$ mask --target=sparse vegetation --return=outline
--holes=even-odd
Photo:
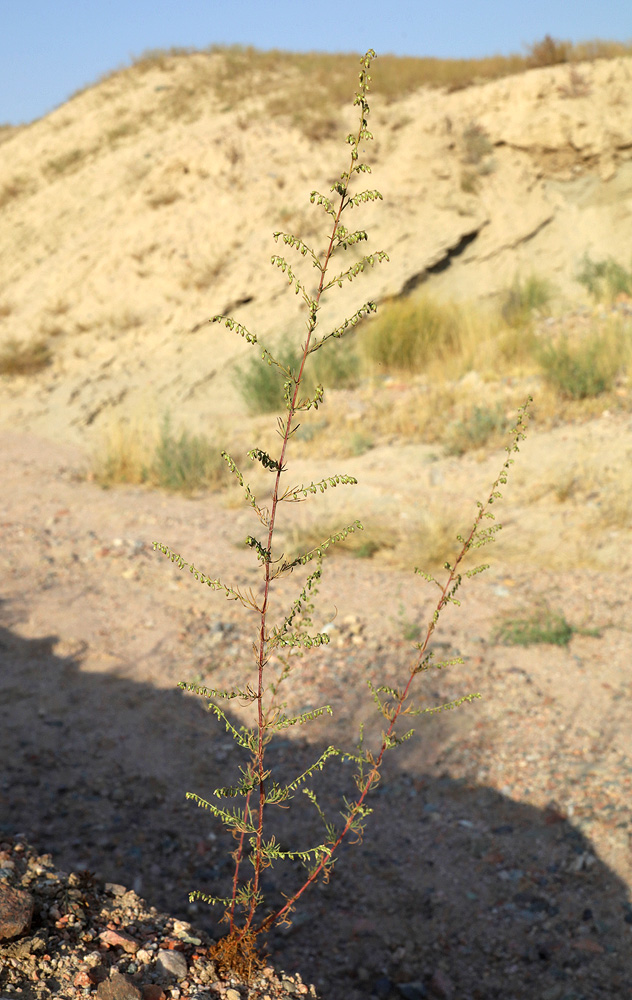
[[[459,456],[473,449],[485,446],[493,439],[495,443],[506,434],[510,423],[498,404],[494,409],[484,405],[474,405],[467,418],[448,425],[445,442],[447,454]]]
[[[492,641],[505,645],[526,646],[541,644],[549,644],[561,646],[567,646],[574,634],[583,634],[599,638],[599,630],[584,630],[570,625],[562,615],[551,610],[546,602],[540,604],[530,613],[505,618],[494,631]]]
[[[36,187],[32,179],[24,175],[16,175],[10,180],[5,182],[0,189],[0,211],[11,202],[19,198],[23,195],[33,193]]]
[[[594,261],[586,254],[577,275],[577,281],[584,286],[596,302],[605,301],[611,303],[621,294],[632,298],[632,269],[627,269],[611,257],[598,261]]]
[[[80,166],[86,155],[86,151],[80,148],[75,148],[63,154],[48,161],[45,169],[47,174],[55,176],[72,172]]]
[[[463,132],[464,154],[463,159],[466,164],[475,165],[480,165],[483,160],[493,152],[493,146],[482,126],[472,121]]]
[[[203,50],[180,48],[151,50],[134,59],[129,67],[101,78],[100,83],[119,74],[164,74],[165,83],[156,87],[157,105],[151,117],[192,122],[202,116],[211,96],[226,113],[255,93],[266,95],[258,114],[268,118],[280,118],[299,129],[313,142],[333,138],[339,128],[340,110],[345,103],[355,75],[356,54],[294,53],[276,50],[263,51],[252,47],[215,45]],[[519,73],[531,68],[630,54],[632,45],[599,40],[576,44],[547,37],[527,47],[527,54],[496,55],[479,59],[445,59],[384,56],[376,70],[376,84],[382,98],[390,103],[423,87],[444,88],[450,91],[462,89],[482,80],[492,80]],[[109,145],[123,136],[114,129],[105,136]],[[121,128],[141,128],[146,122],[122,123]],[[302,93],[301,107],[297,107],[294,94]],[[578,96],[576,84],[569,78],[573,96]]]
[[[581,400],[597,396],[612,389],[617,375],[621,370],[630,354],[630,345],[622,338],[620,326],[612,331],[597,331],[573,344],[563,335],[557,342],[543,345],[537,354],[545,377],[564,399]]]
[[[185,430],[175,435],[172,429],[170,414],[166,413],[158,430],[146,424],[134,425],[124,422],[111,429],[93,463],[92,477],[105,488],[120,483],[143,484],[187,495],[200,490],[221,488],[224,484],[224,466],[218,449],[202,436],[192,435]]]
[[[548,309],[554,294],[553,286],[548,279],[532,274],[525,280],[516,277],[512,286],[506,294],[501,310],[503,318],[509,326],[520,327],[527,324],[536,310],[541,313],[545,313]]]

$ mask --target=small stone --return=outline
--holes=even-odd
[[[99,1000],[143,1000],[140,990],[125,976],[115,971],[111,976],[110,980],[100,983],[97,989],[96,996]]]
[[[76,987],[83,987],[90,988],[94,985],[91,979],[89,972],[84,970],[78,972],[73,981],[73,985]]]
[[[241,1000],[240,994],[235,990],[230,988],[226,990],[226,1000]]]
[[[180,951],[170,950],[161,950],[157,958],[157,965],[165,971],[177,979],[184,979],[187,974],[187,964],[185,956]]]
[[[33,915],[34,903],[33,897],[25,891],[14,889],[5,885],[0,885],[0,940],[11,938],[20,935],[29,929]]]
[[[143,1000],[166,1000],[166,995],[162,987],[157,984],[148,984],[142,987],[142,994]]]
[[[100,940],[105,944],[111,947],[122,947],[128,953],[135,954],[139,949],[139,943],[128,934],[124,932],[109,929],[102,932],[99,935]]]
[[[126,887],[122,885],[108,882],[109,883],[105,883],[105,891],[111,895],[116,896],[120,896],[124,895],[127,891]]]

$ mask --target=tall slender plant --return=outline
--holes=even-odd
[[[246,540],[261,565],[262,581],[258,597],[207,575],[159,541],[153,545],[206,586],[236,600],[257,616],[253,675],[237,690],[223,691],[183,682],[178,686],[209,699],[209,710],[219,718],[248,759],[236,784],[215,789],[216,798],[241,803],[231,809],[189,791],[186,796],[223,821],[236,840],[231,896],[222,898],[194,889],[189,898],[223,906],[229,933],[215,945],[214,957],[223,969],[248,975],[258,965],[257,936],[287,919],[302,895],[319,877],[328,878],[343,840],[351,833],[360,839],[369,812],[367,798],[379,779],[385,753],[411,737],[413,730],[400,731],[400,717],[441,712],[478,698],[480,694],[467,694],[451,703],[423,709],[415,708],[408,702],[416,677],[424,671],[462,662],[461,658],[436,663],[427,646],[447,603],[459,604],[456,594],[462,582],[461,563],[468,552],[491,541],[501,525],[485,525],[513,460],[508,456],[485,502],[478,502],[478,512],[468,535],[458,537],[459,550],[453,564],[447,562],[445,583],[417,569],[440,593],[403,685],[399,688],[367,682],[377,710],[384,721],[380,740],[375,748],[365,747],[362,729],[355,753],[329,745],[309,768],[284,784],[276,780],[265,753],[274,734],[333,712],[328,704],[289,718],[277,700],[279,685],[291,675],[295,655],[328,643],[326,633],[310,634],[312,601],[321,576],[323,556],[328,548],[362,526],[359,520],[347,525],[314,548],[290,559],[272,549],[281,504],[300,501],[330,488],[357,483],[355,477],[337,474],[309,484],[286,485],[286,460],[292,437],[298,428],[297,415],[322,405],[325,393],[320,383],[311,398],[301,393],[307,362],[315,352],[329,346],[377,309],[370,300],[336,328],[319,337],[316,332],[323,297],[337,286],[388,258],[384,251],[368,253],[330,278],[331,259],[367,240],[367,231],[347,229],[340,219],[362,204],[382,198],[378,190],[349,191],[354,177],[371,171],[359,158],[361,144],[373,138],[368,128],[369,69],[375,53],[370,49],[361,61],[358,90],[354,103],[360,110],[358,131],[346,137],[351,148],[350,163],[331,188],[334,200],[313,190],[309,201],[331,217],[329,241],[320,255],[295,235],[275,231],[274,238],[311,261],[317,273],[317,286],[312,292],[283,255],[272,255],[272,264],[283,272],[307,308],[307,330],[297,369],[285,365],[234,318],[217,315],[211,317],[261,349],[262,363],[278,367],[284,379],[285,417],[278,417],[279,451],[275,457],[256,446],[247,454],[274,477],[270,508],[263,508],[229,454],[221,453],[263,528],[262,539],[249,535]],[[270,809],[287,804],[300,789],[313,804],[326,830],[319,846],[294,850],[283,850],[273,836],[266,838],[266,822]],[[354,799],[345,799],[338,823],[328,821],[308,781],[334,756],[356,765]],[[306,867],[306,877],[281,907],[261,918],[263,871],[277,861],[299,859]],[[314,567],[285,615],[272,624],[270,604],[276,581],[310,562]],[[220,703],[237,698],[254,707],[252,726],[234,726]],[[527,403],[520,411],[508,454],[516,450],[524,434]],[[280,676],[270,679],[272,654],[284,663]],[[464,573],[470,578],[488,567],[481,565]]]

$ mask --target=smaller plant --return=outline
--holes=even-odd
[[[538,42],[531,44],[528,49],[527,65],[532,68],[537,68],[562,64],[569,61],[572,51],[572,47],[571,43],[554,39],[551,35],[547,34],[543,39]]]
[[[461,173],[460,188],[463,193],[470,194],[477,194],[479,187],[479,177],[478,173],[472,170],[466,170]]]
[[[25,194],[33,193],[35,186],[31,179],[23,175],[16,175],[0,187],[0,209],[4,208],[9,203]]]
[[[612,389],[622,364],[622,357],[611,349],[610,337],[603,333],[595,333],[571,347],[565,335],[555,344],[550,343],[539,350],[539,359],[546,379],[565,399],[580,400],[597,396]]]
[[[280,412],[285,408],[284,381],[298,372],[303,358],[299,351],[287,338],[279,345],[278,356],[282,369],[275,365],[261,365],[260,360],[252,356],[244,367],[235,366],[234,384],[252,414]],[[359,362],[356,354],[344,343],[337,353],[320,352],[315,358],[311,369],[304,379],[304,384],[311,395],[319,384],[327,383],[333,388],[350,387],[357,383]]]
[[[190,434],[185,430],[177,437],[172,434],[170,416],[168,412],[163,419],[160,439],[149,473],[150,478],[165,489],[186,493],[216,484],[220,481],[224,466],[216,448],[204,437]]]
[[[6,343],[0,354],[0,374],[15,376],[34,374],[49,366],[52,362],[52,354],[46,340],[35,340],[28,344],[22,344],[12,337]]]
[[[483,447],[492,437],[505,433],[510,426],[499,404],[494,409],[476,404],[466,420],[454,422],[447,430],[445,445],[447,455],[460,456],[473,449]]]
[[[598,261],[594,261],[585,253],[576,280],[583,285],[596,302],[614,301],[620,293],[632,297],[632,271],[625,268],[611,257]]]
[[[558,91],[562,98],[573,99],[590,96],[592,92],[590,85],[586,79],[574,65],[569,68],[569,74],[567,84],[559,86]]]
[[[419,642],[423,634],[423,628],[418,622],[414,622],[407,618],[404,604],[400,600],[398,611],[399,625],[403,639],[408,642]]]
[[[529,322],[535,309],[542,312],[547,310],[553,295],[553,289],[551,284],[548,280],[533,274],[523,281],[517,276],[506,295],[501,310],[503,318],[508,325],[514,327],[524,326]]]
[[[189,494],[200,489],[218,487],[222,481],[223,464],[216,450],[204,437],[192,435],[185,430],[175,437],[172,430],[170,414],[166,412],[158,434],[142,428],[120,425],[117,430],[111,433],[105,449],[105,456],[98,456],[92,476],[104,487],[117,483],[145,484],[180,493]]]
[[[485,157],[489,156],[493,151],[493,145],[482,126],[472,121],[463,132],[463,140],[465,149],[464,156],[464,160],[465,164],[479,165]]]
[[[363,331],[360,343],[364,358],[370,366],[386,371],[401,371],[410,374],[423,372],[430,361],[444,360],[447,355],[460,351],[465,334],[465,323],[458,308],[436,302],[427,296],[417,300],[405,299],[393,302],[384,309]]]
[[[561,646],[567,646],[574,634],[582,634],[600,638],[601,632],[595,629],[589,630],[577,628],[569,624],[562,614],[554,612],[545,603],[540,605],[529,615],[506,618],[496,629],[493,634],[492,641],[503,645],[526,646],[541,644],[549,644]]]
[[[46,172],[53,175],[61,175],[68,172],[76,170],[86,156],[85,151],[79,148],[76,148],[47,162]]]

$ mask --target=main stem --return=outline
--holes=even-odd
[[[354,167],[355,158],[352,152],[347,180],[340,195],[340,200],[324,260],[321,266],[321,276],[311,312],[301,363],[292,397],[288,404],[288,412],[271,502],[266,550],[264,588],[259,631],[257,660],[258,668],[257,698],[258,740],[255,764],[259,777],[258,785],[259,793],[255,853],[254,876],[248,914],[240,936],[244,936],[250,928],[254,916],[262,866],[262,847],[264,809],[266,800],[264,773],[264,763],[266,722],[263,709],[264,673],[268,659],[266,622],[271,588],[271,551],[280,491],[281,474],[285,471],[284,464],[293,421],[297,410],[296,405],[312,335],[317,324],[317,316],[328,266],[333,250],[340,217],[347,203],[348,186]],[[237,876],[244,849],[244,838],[242,834],[236,854],[236,863],[230,919],[230,928],[234,931],[234,913],[237,889]],[[352,151],[357,150],[365,124],[363,112],[357,138]]]

